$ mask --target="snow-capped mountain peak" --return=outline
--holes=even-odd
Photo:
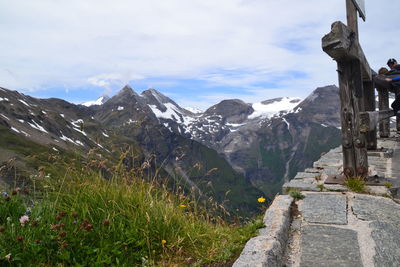
[[[100,97],[96,100],[92,101],[88,101],[81,104],[82,105],[89,107],[95,105],[101,105],[105,103],[109,98],[108,96],[102,96]]]

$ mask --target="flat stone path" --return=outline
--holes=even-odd
[[[386,186],[368,186],[369,194],[359,194],[351,192],[342,185],[325,185],[324,182],[328,175],[339,175],[342,169],[342,160],[341,148],[334,149],[324,155],[315,163],[313,167],[297,174],[295,178],[283,186],[287,189],[299,189],[306,198],[296,201],[297,209],[290,227],[286,252],[283,262],[283,266],[303,267],[316,266],[344,266],[348,267],[365,266],[386,267],[400,266],[400,195],[400,143],[398,138],[379,140],[378,147],[388,148],[387,152],[373,152],[369,153],[370,174],[387,178],[394,187],[390,189]],[[394,200],[386,197],[390,195],[395,196]]]
[[[299,214],[293,220],[289,236],[287,251],[284,262],[286,266],[333,266],[346,266],[350,267],[361,266],[374,266],[385,267],[400,266],[400,205],[389,198],[359,194],[349,192],[343,193],[325,193],[303,192],[305,199],[297,201]],[[322,210],[317,204],[310,204],[316,201],[327,210],[320,215],[316,215]]]

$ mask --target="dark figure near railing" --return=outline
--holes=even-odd
[[[387,63],[387,64],[390,69],[389,73],[397,71],[400,71],[400,64],[399,66],[396,60],[397,59],[392,58],[388,60]]]
[[[392,58],[387,61],[387,65],[389,66],[390,70],[389,70],[385,68],[381,68],[378,73],[379,75],[379,83],[389,83],[389,91],[394,92],[396,97],[395,101],[390,105],[396,114],[400,109],[400,65],[398,65],[396,59]]]

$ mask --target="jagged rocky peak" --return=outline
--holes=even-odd
[[[295,108],[295,111],[300,113],[301,117],[304,119],[329,126],[333,126],[336,127],[340,126],[340,118],[338,110],[338,105],[340,102],[339,94],[339,90],[337,86],[333,85],[328,86],[320,87],[316,89],[303,101]]]
[[[120,104],[125,104],[133,102],[143,102],[143,100],[129,85],[125,85],[117,94],[110,99],[108,100],[106,104],[113,104],[111,105]]]
[[[126,85],[118,92],[117,96],[131,96],[136,95],[138,94],[134,92],[133,88],[128,85]]]
[[[228,100],[224,100],[206,110],[203,116],[212,117],[219,117],[225,123],[235,123],[233,124],[241,123],[246,120],[248,116],[254,112],[254,110],[251,105],[246,103],[241,100],[237,99],[232,99]]]
[[[329,86],[320,87],[316,88],[305,100],[305,102],[313,102],[318,101],[322,99],[327,100],[325,99],[330,98],[334,97],[336,99],[338,96],[339,90],[337,86],[335,85],[327,85]]]
[[[145,98],[147,104],[151,104],[162,103],[162,104],[166,103],[170,103],[174,102],[169,98],[164,95],[155,89],[151,88],[147,90],[146,90],[141,93],[141,96]]]
[[[180,108],[175,102],[158,91],[152,88],[151,88],[147,90],[146,90],[141,93],[141,97],[144,99],[145,103],[151,106],[155,107],[162,112],[166,112],[168,108],[165,104],[171,104],[177,108]]]
[[[175,118],[180,117],[183,121],[182,116],[193,116],[194,114],[190,111],[181,107],[175,102],[155,89],[151,88],[146,90],[141,93],[141,96],[146,104],[152,109],[154,113],[158,115],[158,117],[165,118],[170,118],[174,120],[170,115],[173,113]]]

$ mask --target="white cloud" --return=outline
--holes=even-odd
[[[162,81],[153,81],[151,85],[159,86],[173,82],[175,78],[207,80],[210,84],[243,87],[243,97],[253,98],[256,94],[252,91],[258,83],[274,83],[278,88],[265,90],[265,94],[276,91],[299,93],[305,95],[318,86],[337,83],[336,64],[321,49],[321,37],[329,32],[331,23],[337,20],[345,20],[345,0],[322,1],[318,0],[299,1],[295,0],[193,0],[189,1],[171,0],[156,1],[120,0],[113,1],[99,0],[73,0],[67,1],[39,0],[35,1],[15,0],[0,2],[1,25],[0,76],[1,86],[17,89],[25,88],[31,90],[43,89],[47,86],[61,86],[71,89],[92,85],[107,88],[146,78],[163,77]],[[367,22],[360,22],[360,39],[372,68],[378,68],[385,64],[387,58],[398,56],[398,45],[395,36],[399,36],[399,31],[386,15],[400,9],[400,1],[379,0],[366,2]],[[305,77],[292,77],[285,75],[293,71],[305,73]],[[227,70],[240,70],[234,76]],[[216,98],[225,92],[214,92]],[[241,98],[230,94],[230,98]]]

